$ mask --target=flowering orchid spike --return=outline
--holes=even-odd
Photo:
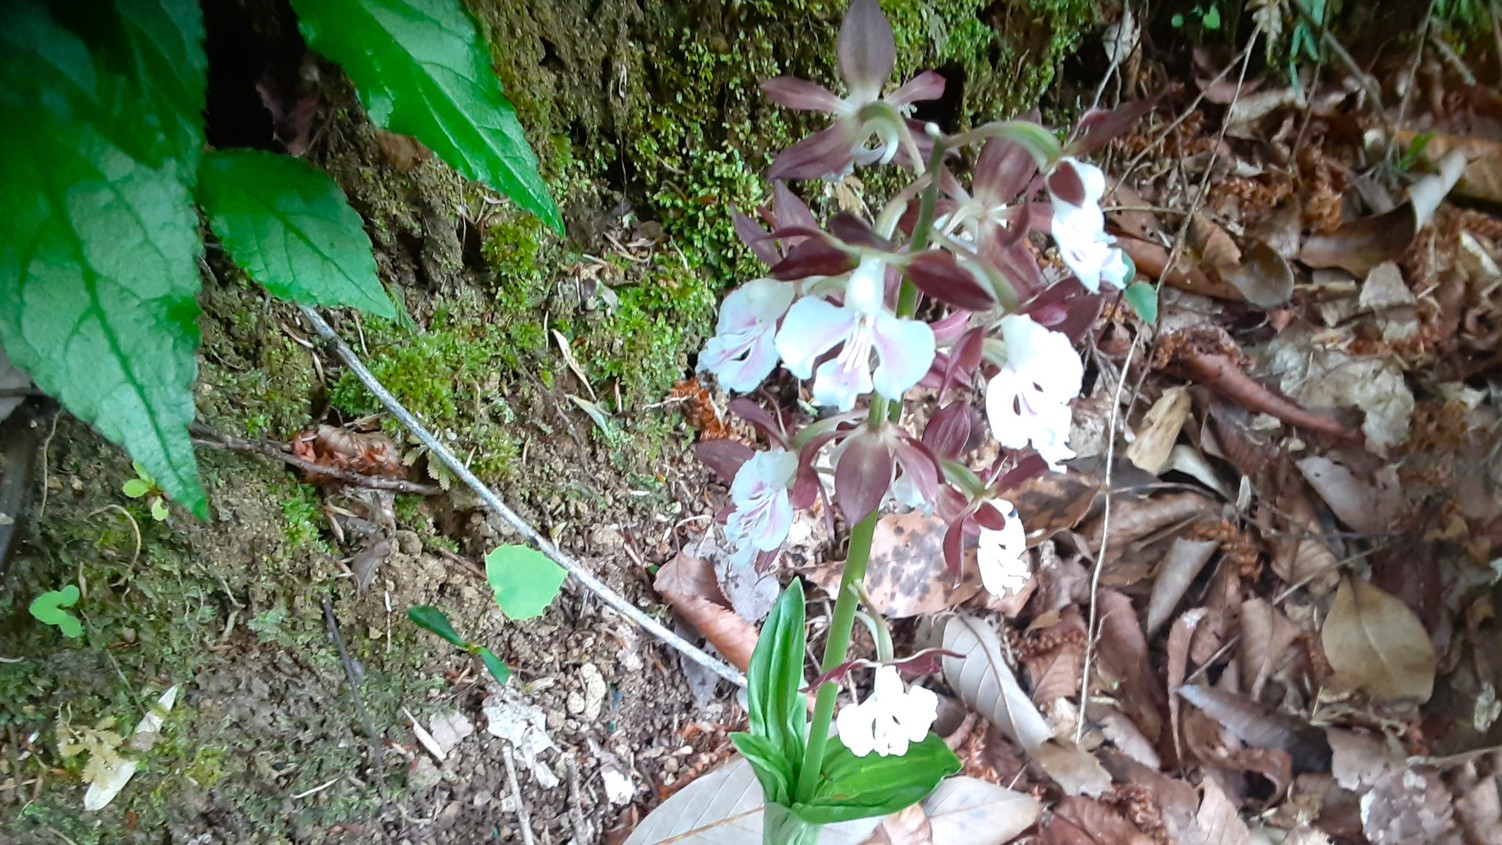
[[[932,329],[923,322],[897,317],[884,305],[887,259],[878,255],[866,255],[848,277],[843,304],[839,306],[817,297],[804,297],[793,304],[776,335],[776,348],[788,370],[801,379],[814,378],[813,396],[816,403],[849,412],[858,397],[873,390],[890,399],[897,399],[927,373],[937,349]],[[843,347],[836,357],[814,367],[820,356],[842,343]],[[873,348],[879,362],[873,374],[870,359]]]
[[[903,153],[903,136],[910,131],[903,118],[914,102],[936,99],[943,94],[944,78],[931,71],[921,74],[884,98],[881,93],[895,65],[895,42],[892,29],[876,0],[853,0],[841,26],[838,42],[839,68],[849,93],[843,98],[812,82],[783,76],[761,83],[769,98],[790,109],[825,112],[835,117],[835,123],[779,154],[769,172],[772,179],[836,178],[849,172],[855,164],[889,163]],[[915,141],[921,149],[932,145],[924,138]],[[908,166],[921,166],[921,162],[908,162]]]
[[[753,390],[769,375],[778,362],[775,338],[778,320],[786,313],[795,293],[793,285],[766,278],[753,280],[729,294],[722,303],[715,335],[706,344],[699,358],[699,369],[711,371],[726,389],[741,392]]]
[[[1049,175],[1047,182],[1053,200],[1052,233],[1064,262],[1090,292],[1097,293],[1103,280],[1119,290],[1125,286],[1133,274],[1132,265],[1121,250],[1112,246],[1116,239],[1104,232],[1105,217],[1099,203],[1105,192],[1105,175],[1096,165],[1064,157]]]
[[[846,706],[837,716],[836,725],[841,742],[857,757],[865,757],[874,751],[880,756],[903,756],[911,743],[923,742],[937,717],[938,695],[922,687],[906,688],[895,666],[886,665],[876,668],[873,693],[863,702]]]
[[[1005,515],[1005,523],[999,531],[982,526],[980,530],[977,561],[983,584],[988,591],[1001,599],[1020,593],[1032,576],[1031,567],[1026,555],[1026,537],[1023,524],[1014,506],[1002,499],[994,503]]]
[[[789,498],[789,486],[797,470],[798,462],[796,454],[777,449],[757,453],[742,465],[731,486],[731,496],[734,507],[726,522],[725,533],[728,540],[740,550],[774,551],[785,541],[792,522],[792,510]]]
[[[1060,471],[1060,463],[1075,456],[1067,445],[1072,414],[1068,403],[1080,394],[1084,365],[1066,335],[1046,329],[1025,315],[1008,315],[1000,322],[1007,353],[1006,363],[986,387],[986,407],[993,435],[1002,446],[1013,449],[1032,447],[1053,471]]]

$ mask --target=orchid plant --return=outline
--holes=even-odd
[[[936,694],[903,679],[932,671],[934,654],[895,659],[888,636],[878,635],[875,661],[846,659],[876,522],[883,507],[920,508],[945,520],[944,559],[957,577],[971,546],[985,589],[1002,597],[1020,592],[1031,578],[1024,526],[1005,494],[1019,482],[1069,461],[1070,403],[1081,391],[1084,367],[1075,345],[1100,312],[1102,287],[1122,289],[1132,281],[1133,265],[1105,231],[1103,171],[1079,158],[1125,124],[1122,114],[1089,113],[1069,146],[1032,119],[993,122],[953,136],[911,119],[913,103],[939,98],[946,81],[929,71],[885,94],[895,62],[894,35],[876,0],[853,0],[838,34],[838,56],[845,97],[807,81],[781,77],[762,84],[769,97],[785,107],[829,113],[831,125],[779,154],[771,167],[774,201],[754,219],[736,212],[736,230],[769,269],[727,296],[699,364],[730,391],[751,392],[780,365],[808,385],[813,404],[833,410],[811,422],[737,398],[730,407],[763,433],[771,447],[760,451],[727,440],[701,443],[700,456],[731,483],[731,505],[722,519],[737,565],[765,569],[786,542],[795,511],[821,500],[850,523],[849,549],[816,680],[804,685],[805,612],[802,586],[794,580],[765,624],[749,672],[749,730],[732,738],[753,767],[765,794],[765,842],[816,842],[821,825],[893,812],[922,799],[960,763],[931,728],[937,713]],[[844,212],[821,224],[784,180],[840,179],[856,166],[891,165],[911,171],[912,181],[869,220]],[[835,716],[840,678],[870,670],[873,691]],[[1000,456],[980,467],[970,463],[983,426],[980,405]],[[903,402],[920,399],[941,405],[921,430],[911,430]],[[969,187],[961,183],[962,164],[974,153]],[[1050,239],[1059,260],[1041,259]],[[827,486],[822,466],[832,466],[832,491]],[[815,695],[811,719],[805,695]]]

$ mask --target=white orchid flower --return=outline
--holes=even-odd
[[[1064,262],[1090,292],[1098,293],[1102,280],[1118,289],[1125,287],[1133,273],[1133,267],[1121,249],[1113,246],[1115,238],[1104,231],[1105,217],[1099,203],[1105,192],[1105,175],[1098,166],[1072,158],[1065,158],[1055,167],[1055,173],[1072,170],[1073,178],[1051,179],[1049,183],[1053,204],[1051,231]],[[1068,195],[1061,194],[1067,184]]]
[[[789,485],[797,470],[798,462],[796,454],[778,449],[759,452],[742,464],[731,485],[731,493],[734,509],[727,519],[725,533],[728,540],[739,548],[773,552],[785,541],[792,523],[792,510],[789,497]]]
[[[1023,524],[1014,506],[1002,499],[994,504],[1005,513],[1005,523],[1000,531],[981,527],[977,552],[977,561],[983,584],[989,592],[1000,598],[1016,595],[1024,588],[1032,576],[1031,565],[1027,558],[1026,536]]]
[[[994,438],[1004,447],[1018,449],[1031,446],[1056,472],[1061,462],[1075,456],[1067,444],[1072,414],[1068,403],[1079,395],[1083,377],[1083,364],[1066,335],[1047,329],[1025,315],[1007,315],[1000,322],[1007,353],[1006,363],[987,385],[986,396],[987,412]]]
[[[931,691],[921,687],[906,688],[895,666],[881,666],[876,669],[872,694],[863,702],[846,706],[837,716],[836,724],[841,741],[856,757],[865,757],[874,751],[881,756],[903,756],[911,744],[923,741],[937,717],[938,696]]]
[[[804,297],[793,304],[776,336],[776,348],[788,370],[801,379],[814,378],[813,397],[818,404],[850,411],[858,397],[873,390],[888,398],[897,400],[926,374],[935,354],[935,337],[927,323],[898,317],[885,307],[885,275],[887,263],[884,257],[868,254],[848,276],[843,304],[839,306],[818,297]],[[843,342],[843,347],[836,357],[814,367],[816,359]],[[873,373],[870,356],[874,348],[878,362]]]
[[[699,359],[699,369],[711,371],[726,389],[738,392],[754,390],[773,370],[778,360],[775,338],[778,320],[786,313],[795,295],[795,285],[761,277],[749,282],[726,296],[721,306],[715,336],[707,341]]]

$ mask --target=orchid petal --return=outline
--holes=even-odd
[[[850,90],[850,100],[859,103],[874,101],[879,97],[883,86],[891,76],[896,57],[894,33],[877,0],[852,0],[839,31],[837,49],[840,71]]]
[[[873,386],[870,365],[866,360],[847,360],[842,356],[820,364],[815,375],[812,393],[814,402],[822,406],[834,407],[842,412],[851,410],[859,397],[871,391]]]
[[[886,312],[876,315],[873,340],[879,360],[873,379],[873,386],[878,393],[890,399],[900,399],[902,394],[918,382],[928,371],[935,355],[935,341],[932,329],[926,324],[916,320],[900,319]]]
[[[977,552],[977,562],[984,587],[994,595],[1002,598],[1019,593],[1032,577],[1031,564],[1027,557],[1026,535],[1023,524],[1014,507],[1008,502],[1000,501],[996,503],[1007,511],[1005,525],[999,530],[981,527]]]
[[[849,122],[843,120],[802,140],[780,153],[772,163],[768,175],[772,180],[793,179],[810,179],[840,176],[850,171],[854,162],[854,151],[859,142]]]
[[[944,94],[946,79],[936,71],[929,70],[919,74],[885,97],[885,101],[898,107],[917,102],[939,99]]]
[[[805,297],[792,304],[776,336],[776,348],[788,370],[801,379],[808,379],[813,373],[814,362],[817,358],[850,336],[856,325],[855,314],[816,297]]]
[[[1003,138],[992,138],[982,149],[976,163],[972,185],[976,198],[987,205],[994,206],[1009,204],[1019,196],[1037,172],[1037,165],[1031,154],[1019,144]]]
[[[867,430],[851,436],[839,453],[835,467],[835,497],[847,520],[854,524],[873,512],[880,504],[892,483],[895,465],[892,444],[881,433]]]
[[[833,114],[839,113],[845,104],[842,98],[820,85],[809,81],[793,77],[784,76],[763,81],[760,87],[769,98],[780,105],[794,110],[823,112]]]

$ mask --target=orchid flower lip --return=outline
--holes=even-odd
[[[903,756],[911,744],[924,741],[937,717],[938,695],[925,688],[916,686],[906,688],[896,667],[884,664],[875,670],[873,692],[863,701],[848,705],[840,711],[836,719],[836,726],[842,743],[856,757],[865,757],[874,752],[880,756]]]

